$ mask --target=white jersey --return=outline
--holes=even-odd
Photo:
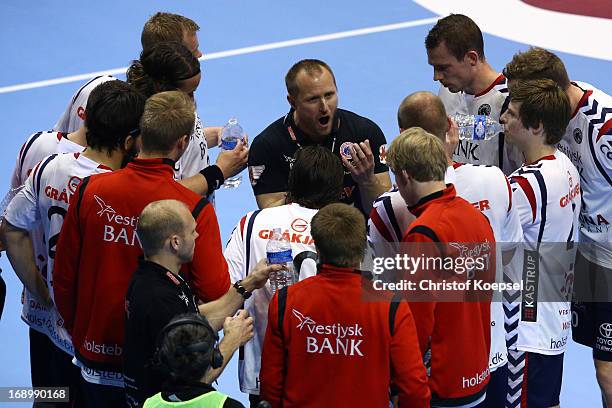
[[[176,162],[175,171],[175,179],[180,180],[190,177],[198,173],[209,165],[208,150],[203,126],[201,120],[196,112],[195,124],[190,137],[190,142],[180,159]],[[82,86],[73,96],[71,101],[63,114],[54,127],[54,131],[59,131],[71,133],[77,130],[84,124],[86,104],[90,94],[98,85],[111,80],[116,80],[118,79],[108,75],[102,75],[92,79]]]
[[[569,157],[580,173],[582,193],[582,204],[580,216],[580,251],[589,261],[612,270],[612,207],[610,203],[612,199],[612,97],[595,88],[589,84],[577,82],[576,85],[585,91],[583,98],[579,103],[576,111],[569,124],[562,140],[557,147]]]
[[[198,173],[209,165],[208,149],[203,125],[199,116],[196,111],[195,117],[195,121],[193,130],[191,134],[189,143],[184,153],[176,163],[175,170],[175,180],[181,180],[190,177]]]
[[[508,90],[506,78],[502,74],[486,89],[479,94],[473,95],[462,92],[453,93],[441,85],[438,95],[441,99],[448,115],[460,114],[479,115],[486,115],[498,122],[502,113],[507,109],[508,101]],[[518,168],[523,163],[522,156],[516,147],[506,143],[502,133],[487,141],[477,142],[461,139],[453,155],[453,160],[457,162],[498,166],[507,175]]]
[[[522,232],[517,212],[512,203],[512,196],[508,181],[500,169],[492,166],[483,166],[457,163],[447,169],[444,181],[448,184],[454,184],[458,195],[470,203],[487,217],[494,233],[496,241],[504,245],[498,245],[497,268],[496,281],[501,281],[502,261],[499,251],[505,246],[509,248],[518,242],[522,242]],[[385,193],[375,201],[368,224],[368,237],[376,249],[378,243],[400,242],[409,225],[415,217],[409,212],[406,205],[396,188],[389,192]],[[504,318],[503,306],[500,299],[495,299],[491,304],[491,334],[490,369],[494,370],[507,362],[507,352],[505,343]]]
[[[94,78],[89,81],[76,91],[66,109],[53,128],[54,131],[58,131],[70,133],[74,132],[80,128],[84,123],[87,101],[92,90],[102,83],[112,80],[118,80],[110,75],[102,75]]]
[[[225,250],[224,254],[227,261],[232,282],[244,279],[257,262],[266,258],[266,246],[274,228],[280,228],[291,243],[294,264],[302,264],[299,268],[299,276],[300,280],[316,275],[316,251],[313,239],[310,234],[310,223],[317,210],[309,209],[294,203],[286,205],[251,212],[244,216],[234,230]],[[258,395],[260,391],[259,375],[261,364],[261,353],[267,324],[268,306],[273,295],[268,282],[264,288],[256,290],[250,298],[245,301],[245,308],[254,319],[255,331],[254,337],[245,344],[243,352],[239,361],[239,376],[241,392]]]
[[[512,174],[511,181],[514,202],[519,214],[523,230],[525,246],[522,273],[523,286],[521,300],[512,304],[512,308],[519,307],[520,318],[518,322],[517,336],[509,336],[509,349],[550,355],[562,354],[565,350],[571,323],[571,289],[574,275],[573,266],[578,231],[581,200],[580,195],[580,179],[578,171],[566,155],[556,149],[554,154],[542,158],[535,163],[523,166]]]
[[[110,171],[108,167],[100,165],[78,153],[54,154],[43,159],[35,168],[26,181],[23,189],[16,195],[7,208],[6,217],[7,221],[18,228],[29,231],[41,227],[43,235],[32,236],[37,248],[43,247],[45,251],[46,265],[42,265],[41,272],[53,299],[53,281],[52,276],[55,248],[68,206],[70,198],[83,178],[93,174]],[[30,293],[26,290],[24,303],[23,318],[31,327],[49,336],[56,346],[70,354],[74,354],[70,336],[63,327],[62,320],[55,307],[49,309],[42,306],[34,300]]]

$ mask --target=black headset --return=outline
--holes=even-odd
[[[181,349],[182,352],[210,352],[210,365],[213,369],[217,369],[223,365],[223,356],[220,351],[217,343],[219,339],[217,332],[213,329],[208,321],[204,316],[195,313],[191,316],[185,316],[172,321],[162,328],[157,337],[156,345],[157,353],[160,350],[164,337],[173,329],[180,326],[191,324],[203,327],[209,332],[212,338],[214,338],[214,343],[211,352],[211,346],[210,341],[197,342],[186,346]],[[157,357],[159,360],[159,355]]]

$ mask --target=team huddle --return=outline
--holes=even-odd
[[[142,27],[142,55],[129,66],[126,82],[110,76],[97,76],[78,89],[52,131],[33,133],[19,151],[11,183],[12,198],[3,217],[1,235],[12,267],[24,285],[22,318],[29,326],[32,385],[36,387],[69,387],[71,397],[57,406],[100,407],[240,407],[244,405],[211,386],[237,350],[240,390],[248,395],[251,407],[559,407],[564,355],[569,338],[591,348],[604,406],[612,406],[612,251],[610,230],[612,185],[612,97],[587,83],[570,81],[563,62],[554,54],[537,46],[516,54],[500,73],[486,62],[482,32],[469,17],[455,13],[439,20],[425,38],[428,61],[441,85],[438,95],[419,90],[405,97],[397,111],[399,134],[388,146],[382,130],[372,120],[338,107],[338,92],[332,68],[319,59],[304,59],[292,65],[285,78],[290,111],[255,136],[250,147],[245,139],[230,150],[221,149],[213,165],[207,151],[221,145],[222,126],[205,126],[195,110],[194,93],[201,80],[198,25],[188,17],[158,12]],[[214,191],[247,167],[258,208],[241,217],[224,249],[214,206]],[[370,265],[386,258],[424,254],[454,261],[468,254],[487,261],[467,269],[434,267],[379,275]],[[268,281],[288,266],[268,262],[267,246],[278,230],[291,247],[291,261],[297,283],[275,290]],[[461,137],[455,114],[503,123],[503,130],[484,141]],[[475,298],[455,288],[482,276],[506,289]],[[404,276],[440,283],[422,291],[393,290]],[[440,289],[453,286],[453,297]]]

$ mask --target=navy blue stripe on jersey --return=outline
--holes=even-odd
[[[246,248],[246,267],[245,271],[246,273],[245,277],[249,273],[250,269],[250,251],[251,253],[250,245],[254,222],[256,217],[262,210],[256,210],[252,215],[249,220],[247,227],[246,234],[244,241]]]
[[[23,172],[23,165],[28,152],[32,145],[38,138],[43,132],[37,132],[32,136],[23,150],[23,151],[20,158],[20,174],[24,173]],[[23,182],[26,180],[22,180]]]
[[[95,77],[82,86],[77,92],[73,98],[72,102],[74,105],[74,103],[80,94],[84,89],[86,87],[91,83],[99,78],[103,77],[105,75],[100,75]]]
[[[397,221],[392,205],[391,201],[391,197],[386,197],[383,201],[384,206],[391,225],[392,226],[398,242],[402,240],[403,236],[402,232]]]
[[[423,235],[427,237],[434,242],[441,242],[440,240],[432,229],[426,226],[422,225],[418,225],[414,227],[408,232],[408,234],[412,234],[414,233]]]
[[[601,175],[605,178],[608,183],[612,186],[612,180],[603,167],[598,159],[596,154],[594,142],[592,136],[592,132],[593,126],[591,122],[589,125],[589,138],[588,136],[589,149],[592,159]]]
[[[288,286],[285,286],[278,291],[278,329],[282,337],[283,333],[283,324],[286,307],[288,290]]]
[[[545,182],[543,177],[539,171],[534,171],[533,173],[538,183],[540,189],[541,201],[541,213],[540,226],[539,230],[537,243],[538,247],[542,241],[544,231],[546,224],[547,197],[547,191]]]
[[[54,154],[50,156],[43,162],[35,176],[36,176],[35,185],[35,194],[38,196],[40,193],[40,187],[42,174],[46,166],[56,157],[57,157],[57,154]]]
[[[191,213],[194,219],[197,220],[198,217],[203,208],[209,203],[207,199],[206,198],[202,198],[196,205],[192,211]]]

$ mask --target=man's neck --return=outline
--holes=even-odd
[[[539,144],[532,146],[528,147],[523,153],[525,158],[525,162],[528,164],[534,163],[543,157],[552,155],[556,152],[556,147],[554,146],[543,144]]]
[[[422,182],[415,186],[414,197],[414,203],[408,205],[415,205],[421,200],[425,197],[445,189],[446,185],[444,181],[431,181],[429,182]]]
[[[111,152],[94,149],[87,147],[82,154],[86,157],[95,162],[108,167],[112,169],[112,170],[116,170],[120,168],[123,162],[124,154],[118,149],[116,149]]]
[[[584,94],[584,92],[582,89],[575,85],[570,83],[569,87],[566,90],[570,103],[572,113],[575,112],[575,111],[578,106],[578,105]]]
[[[70,133],[67,135],[67,139],[77,144],[85,147],[87,146],[86,135],[86,130],[85,126],[82,126],[74,132]]]
[[[478,95],[484,91],[499,77],[500,73],[493,69],[486,61],[482,61],[477,67],[477,70],[474,79],[468,88],[464,89],[464,92],[474,95]]]
[[[179,157],[178,156],[175,151],[169,152],[142,151],[138,154],[138,158],[143,159],[170,159],[176,161],[177,161]]]
[[[145,260],[156,263],[160,265],[175,275],[178,275],[181,265],[180,261],[176,257],[176,256],[163,251],[159,253],[145,258]]]

